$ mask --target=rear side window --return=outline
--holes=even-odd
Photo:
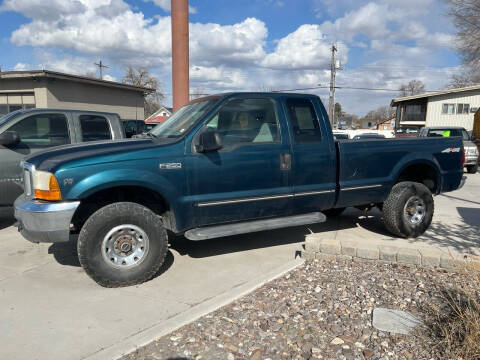
[[[294,133],[294,138],[296,143],[316,142],[321,141],[321,133],[318,120],[312,102],[306,99],[287,99],[287,106],[290,120]]]
[[[108,140],[112,139],[110,128],[108,121],[105,117],[94,115],[81,115],[79,117],[82,136],[82,141],[87,142],[91,141]]]
[[[16,131],[20,136],[21,142],[27,145],[39,147],[49,147],[67,144],[71,143],[68,130],[67,119],[63,114],[38,114],[26,118],[18,122],[8,129],[10,131]]]

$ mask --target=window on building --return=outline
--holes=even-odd
[[[469,104],[458,104],[457,107],[457,114],[468,114],[469,112]]]
[[[294,132],[294,138],[297,143],[310,142],[316,142],[321,140],[321,132],[316,114],[312,102],[306,99],[292,99],[287,99],[287,106],[291,122]]]
[[[15,105],[9,104],[9,112],[18,111],[16,110],[21,110],[23,107],[23,105],[19,104],[20,105]]]
[[[442,114],[449,114],[447,115],[455,114],[455,104],[443,104],[442,107]]]
[[[62,145],[71,143],[68,131],[67,118],[62,114],[40,114],[28,117],[11,126],[8,130],[18,132],[22,143],[32,146],[47,147]]]
[[[8,113],[9,112],[8,109],[8,105],[0,105],[0,116],[2,116]]]
[[[82,141],[87,142],[92,141],[107,140],[112,139],[110,127],[106,118],[101,116],[91,115],[82,115],[79,117],[82,136]]]

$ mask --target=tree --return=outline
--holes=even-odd
[[[462,56],[463,64],[462,73],[453,75],[450,82],[447,86],[449,88],[455,88],[473,85],[480,83],[480,0],[447,0],[450,4],[450,14],[457,29],[456,39],[457,49]]]
[[[336,102],[334,106],[335,122],[338,122],[338,119],[343,116],[344,112],[342,111],[342,107],[340,103]]]
[[[422,81],[416,80],[412,80],[407,84],[402,84],[399,89],[400,95],[402,97],[420,94],[425,93],[425,86]]]
[[[144,87],[152,89],[152,92],[145,96],[144,101],[145,117],[149,116],[159,109],[161,105],[161,101],[165,98],[161,90],[161,84],[157,77],[151,74],[149,70],[143,67],[134,68],[132,67],[128,67],[122,80],[123,83],[132,85],[140,87]]]
[[[450,13],[452,15],[454,23],[457,28],[458,49],[462,56],[464,64],[480,63],[480,0],[448,0],[451,6]]]

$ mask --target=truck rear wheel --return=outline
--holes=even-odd
[[[127,202],[121,202],[105,206],[89,217],[82,228],[78,239],[77,250],[80,262],[87,274],[100,285],[106,287],[118,287],[134,285],[144,282],[153,277],[163,263],[168,249],[167,233],[159,217],[149,209],[139,204]]]
[[[468,173],[473,174],[477,173],[479,165],[477,164],[473,165],[466,166],[466,168]]]
[[[393,234],[404,238],[417,237],[424,233],[428,228],[432,221],[434,210],[434,204],[432,195],[430,191],[425,185],[415,182],[400,182],[393,187],[388,197],[383,205],[383,221],[387,229]]]

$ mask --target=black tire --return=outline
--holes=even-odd
[[[168,249],[168,237],[160,217],[144,206],[135,203],[125,202],[120,202],[103,207],[90,216],[81,229],[78,239],[77,250],[80,263],[88,275],[101,286],[108,287],[118,287],[135,285],[151,279],[157,272],[163,263]],[[103,254],[106,235],[115,228],[125,226],[125,224],[132,225],[142,231],[146,236],[146,240],[140,236],[141,241],[147,241],[146,249],[140,257],[141,261],[130,266],[122,268],[121,264],[117,264],[108,262],[108,255]],[[130,237],[130,246],[133,241]],[[121,255],[116,258],[121,260]]]
[[[324,213],[326,217],[331,218],[332,218],[336,217],[340,215],[344,212],[346,208],[344,207],[340,208],[335,208],[322,211],[323,215]]]
[[[468,173],[473,174],[477,173],[479,164],[474,164],[476,165],[472,165],[466,166],[466,168]]]
[[[393,187],[388,197],[383,205],[383,221],[387,229],[393,234],[404,238],[417,237],[424,233],[428,228],[432,221],[434,210],[434,204],[432,195],[429,189],[423,184],[415,182],[400,182]],[[412,208],[419,209],[413,206],[406,208],[408,202],[410,205],[416,203],[422,205],[424,209],[414,214],[424,214],[416,216],[411,214],[409,210],[413,212]],[[414,219],[409,221],[409,216]]]

